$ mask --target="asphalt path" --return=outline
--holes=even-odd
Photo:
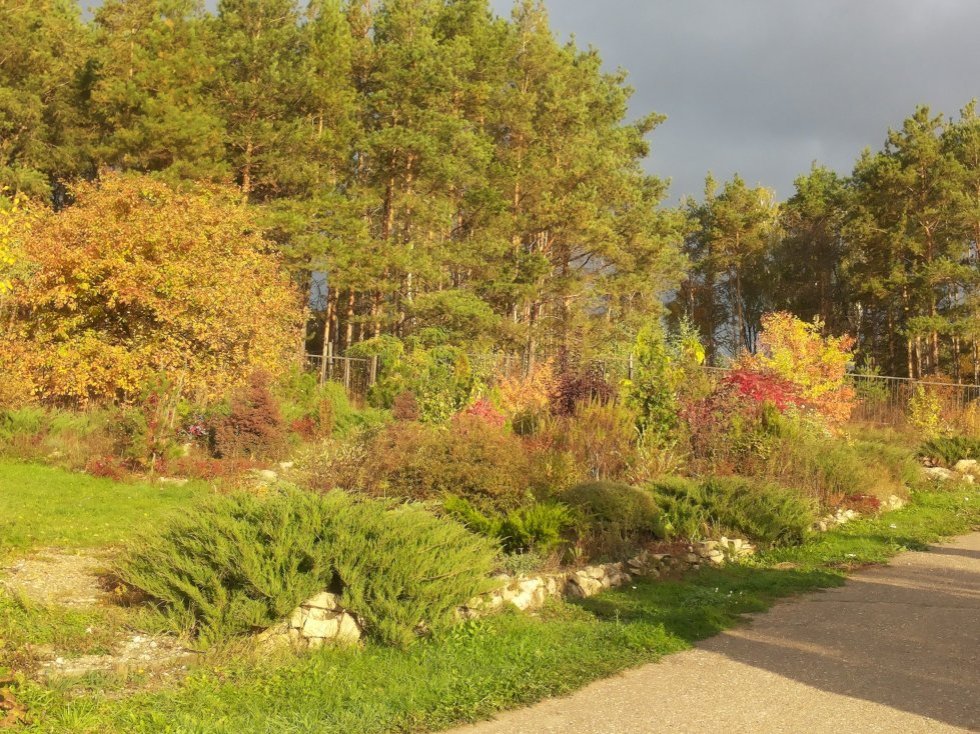
[[[673,733],[771,734],[870,733],[933,734],[980,731],[980,532],[923,551],[903,553],[888,564],[851,575],[844,586],[783,601],[743,625],[697,644],[694,649],[592,684],[570,696],[547,700],[528,708],[502,713],[497,719],[453,730],[452,734],[634,734]]]

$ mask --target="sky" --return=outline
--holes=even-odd
[[[671,200],[686,194],[701,195],[707,170],[723,181],[737,171],[749,184],[769,186],[781,200],[793,194],[793,181],[816,161],[847,174],[863,147],[881,148],[889,127],[896,128],[922,103],[951,117],[980,92],[980,0],[546,0],[553,30],[564,40],[573,33],[579,46],[595,45],[610,71],[620,67],[630,72],[629,83],[636,89],[631,110],[637,116],[652,111],[667,115],[667,121],[652,134],[648,171],[672,179]],[[497,13],[510,14],[511,0],[491,0]]]

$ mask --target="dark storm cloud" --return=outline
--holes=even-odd
[[[781,198],[792,194],[792,180],[816,160],[847,173],[862,148],[882,145],[888,127],[898,127],[920,102],[953,116],[970,99],[980,95],[980,0],[549,0],[552,26],[562,39],[574,33],[580,46],[596,45],[609,68],[625,67],[636,90],[632,107],[636,115],[654,110],[668,115],[668,121],[653,134],[649,170],[673,179],[672,196],[701,193],[705,172],[711,169],[720,180],[737,171],[748,181],[774,187]],[[512,4],[506,0],[494,0],[494,9],[505,15]]]

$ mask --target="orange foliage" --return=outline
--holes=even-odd
[[[14,376],[31,396],[43,400],[77,405],[92,401],[132,399],[153,374],[165,373],[183,394],[205,401],[217,398],[259,368],[277,374],[284,367],[297,334],[300,300],[271,247],[256,230],[250,211],[229,189],[203,188],[179,192],[152,178],[113,174],[94,184],[80,184],[73,192],[76,203],[59,213],[43,212],[19,233],[24,266],[14,279],[7,305],[9,326],[0,337],[0,373]]]
[[[496,387],[496,401],[504,413],[510,416],[522,413],[542,414],[547,411],[556,386],[556,379],[552,362],[548,360],[537,364],[527,375],[522,372],[508,375],[498,380]]]

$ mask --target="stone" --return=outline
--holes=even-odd
[[[295,464],[291,461],[283,461],[278,464],[280,470],[285,471],[293,468]]]
[[[956,477],[955,473],[942,467],[928,467],[923,470],[928,477],[938,481],[946,481],[950,479],[954,479]]]
[[[278,478],[277,472],[267,469],[253,470],[254,476],[261,481],[266,482],[275,482]]]
[[[975,476],[971,474],[964,474],[959,478],[963,481],[969,484],[975,483]]]
[[[698,542],[695,546],[695,552],[702,557],[707,557],[721,545],[718,541],[709,541]]]
[[[685,555],[684,559],[686,563],[692,564],[696,564],[699,560],[699,556],[692,552],[690,552]]]
[[[361,640],[362,633],[361,627],[356,620],[351,614],[345,612],[340,615],[338,630],[335,638],[338,643],[343,644],[356,644]]]
[[[980,465],[977,460],[971,459],[961,459],[954,464],[953,469],[956,473],[973,474],[980,472]]]
[[[302,603],[301,607],[314,608],[335,611],[342,609],[338,596],[329,592],[321,592]]]
[[[307,615],[307,611],[301,607],[297,607],[292,613],[288,622],[289,627],[295,629],[301,629],[306,621]]]
[[[339,630],[340,622],[338,615],[323,610],[315,609],[311,609],[304,623],[302,630],[303,636],[307,638],[332,638],[336,636]]]
[[[184,486],[190,481],[186,478],[165,477],[160,476],[157,481],[162,484],[167,484],[177,486]]]

